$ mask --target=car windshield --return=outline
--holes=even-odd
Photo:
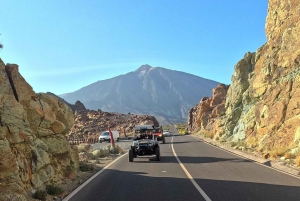
[[[109,135],[109,132],[104,132],[100,135],[102,136],[106,136]]]

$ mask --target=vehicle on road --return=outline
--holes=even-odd
[[[111,142],[109,141],[111,140],[110,137],[109,131],[104,131],[99,137],[99,142],[101,143],[105,141]],[[111,131],[113,135],[113,137],[115,141],[119,142],[119,138],[120,136],[118,131]]]
[[[154,135],[156,136],[157,140],[158,141],[162,141],[163,144],[165,144],[165,137],[163,133],[162,127],[154,127]]]
[[[170,136],[171,134],[169,130],[163,130],[163,135],[166,136]]]
[[[134,158],[138,156],[151,155],[155,155],[157,161],[161,160],[160,159],[160,149],[159,144],[157,140],[157,138],[154,134],[154,127],[151,125],[144,125],[142,126],[140,125],[135,127],[135,134],[133,140],[133,144],[132,144],[128,154],[129,158],[129,162],[133,162]]]

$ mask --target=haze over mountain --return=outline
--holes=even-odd
[[[88,109],[96,110],[100,109],[104,111],[124,113],[145,114],[150,114],[155,116],[161,124],[167,123],[182,122],[187,120],[188,111],[204,96],[211,96],[211,92],[219,83],[212,80],[205,79],[197,76],[182,72],[167,69],[159,67],[152,67],[148,65],[143,65],[135,71],[109,79],[99,81],[73,92],[60,95],[60,97],[73,104],[78,100],[82,102]]]

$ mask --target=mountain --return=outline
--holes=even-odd
[[[211,90],[220,83],[193,75],[186,73],[167,69],[159,67],[152,67],[148,65],[143,65],[135,71],[106,80],[102,80],[82,88],[74,92],[61,95],[59,96],[70,103],[74,103],[79,100],[89,109],[95,110],[100,109],[104,111],[124,113],[147,114],[154,115],[161,124],[186,121],[189,109],[193,107],[202,97],[211,95]]]

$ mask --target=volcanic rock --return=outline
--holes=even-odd
[[[241,61],[239,61],[235,67],[232,82],[227,93],[225,106],[226,110],[224,117],[220,125],[220,132],[224,141],[244,142],[247,147],[257,148],[262,151],[264,156],[271,156],[270,151],[280,149],[290,153],[295,157],[299,155],[300,151],[300,79],[300,24],[299,20],[300,16],[300,2],[297,0],[269,0],[268,13],[265,26],[266,32],[267,42],[254,53],[247,53]],[[197,130],[193,119],[198,116],[200,120],[199,125],[200,129],[205,126],[208,121],[208,115],[213,113],[206,100],[202,105],[202,114],[199,106],[191,110],[190,116],[190,129],[193,131]]]
[[[69,132],[74,123],[74,119],[72,111],[67,105],[61,102],[55,97],[48,94],[36,94],[31,87],[20,74],[18,70],[18,66],[14,64],[7,64],[6,66],[0,58],[0,156],[0,200],[26,200],[26,193],[32,189],[37,189],[49,184],[54,184],[59,182],[64,176],[68,169],[78,170],[78,158],[77,149],[69,145],[64,135]]]

